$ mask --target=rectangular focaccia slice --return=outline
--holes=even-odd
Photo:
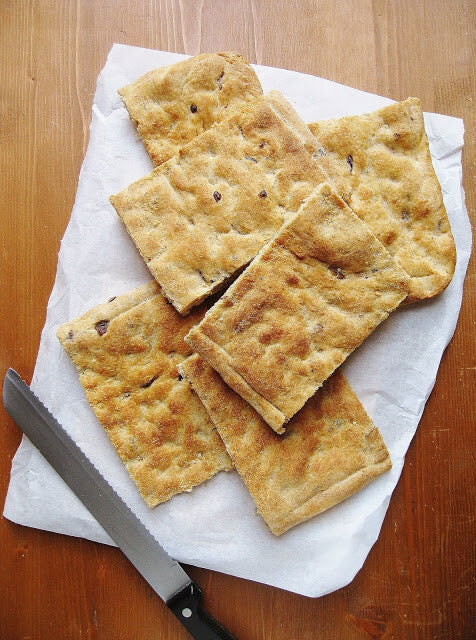
[[[198,55],[171,65],[152,70],[118,91],[122,98],[132,120],[135,125],[154,164],[158,165],[175,155],[181,147],[210,127],[240,110],[243,104],[261,95],[262,91],[260,83],[254,71],[244,57],[233,51]]]
[[[323,146],[331,162],[327,164],[328,174],[339,194],[368,226],[410,276],[408,303],[437,295],[450,283],[454,272],[456,257],[454,242],[442,197],[441,189],[432,164],[420,101],[416,98],[410,98],[371,113],[317,122],[308,125]]]
[[[391,460],[380,433],[367,414],[339,369],[326,381],[324,385],[291,420],[285,437],[274,433],[255,410],[227,385],[213,368],[196,354],[179,364],[179,370],[189,381],[203,403],[223,440],[238,472],[244,481],[269,529],[277,535],[333,506],[359,490],[369,482],[391,468]]]
[[[302,202],[326,177],[312,156],[317,154],[318,143],[306,125],[297,128],[294,122],[279,115],[277,105],[287,103],[279,94],[273,93],[271,97],[260,98],[245,106],[240,113],[208,130],[181,149],[180,154],[159,166],[154,171],[111,198],[113,204],[153,275],[161,286],[163,292],[180,313],[184,313],[223,285],[253,259],[258,252],[277,232],[287,216],[296,211]],[[288,104],[282,112],[293,110]]]
[[[222,375],[223,379],[258,411],[273,429],[280,433],[284,431],[284,425],[345,359],[406,296],[408,277],[366,226],[337,195],[328,184],[324,182],[304,203],[294,218],[289,220],[215,305],[207,313],[202,321],[191,329],[185,340]]]
[[[192,325],[200,320],[205,310],[199,307],[186,318],[181,317],[162,296],[157,283],[151,282],[96,307],[81,317],[59,327],[57,334],[62,345],[78,370],[81,383],[91,406],[148,506],[153,507],[177,493],[188,490],[219,472],[232,466],[222,442],[202,405],[186,381],[180,379],[176,367],[191,351],[182,339]]]

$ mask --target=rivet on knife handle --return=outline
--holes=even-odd
[[[201,600],[202,592],[196,584],[193,582],[176,594],[166,602],[167,605],[187,629],[196,640],[236,640],[236,638],[229,632],[207,612],[201,605]]]

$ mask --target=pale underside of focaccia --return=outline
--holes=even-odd
[[[308,128],[299,119],[279,93],[273,92],[244,106],[240,113],[208,130],[183,147],[178,155],[159,166],[151,173],[110,199],[153,275],[161,286],[163,292],[181,314],[221,287],[251,261],[259,251],[278,231],[286,218],[296,212],[302,202],[326,177],[314,158],[319,157],[320,147]]]
[[[200,320],[205,310],[199,307],[186,318],[181,317],[162,296],[157,283],[152,282],[94,308],[81,317],[59,327],[57,336],[78,370],[81,383],[91,406],[148,506],[152,507],[178,493],[189,490],[219,472],[232,466],[223,444],[201,403],[186,381],[180,379],[176,367],[192,352],[182,339],[192,325]]]
[[[270,530],[277,535],[339,503],[390,468],[391,461],[381,435],[355,395],[342,373],[338,369],[324,385],[291,420],[287,434],[282,437],[270,430],[259,414],[224,382],[218,373],[196,354],[179,364],[179,370],[190,382],[217,428],[237,469],[255,502],[260,513]]]
[[[290,219],[198,324],[191,329],[185,340],[220,373],[225,382],[253,406],[273,429],[280,433],[284,431],[283,425],[294,415],[343,361],[399,304],[407,296],[408,276],[396,263],[385,248],[328,184],[324,183],[307,199],[294,218]]]
[[[441,189],[432,164],[420,101],[414,97],[372,113],[316,122],[308,125],[332,161],[327,165],[329,177],[341,196],[387,248],[404,270],[410,275],[409,294],[406,303],[438,295],[449,283],[454,273],[456,258],[454,242],[442,197]]]
[[[182,146],[217,123],[240,110],[243,104],[261,95],[262,91],[258,78],[249,64],[240,54],[232,52],[215,53],[199,55],[180,62],[153,70],[119,90],[120,94],[154,164],[158,165],[175,155]]]

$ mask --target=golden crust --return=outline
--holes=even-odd
[[[203,403],[222,438],[237,470],[243,479],[269,529],[277,535],[331,507],[345,499],[391,467],[390,457],[381,436],[339,369],[290,421],[288,434],[280,436],[271,431],[258,413],[236,393],[225,384],[217,372],[196,354],[179,364],[180,373],[187,378]]]
[[[160,164],[178,153],[179,149],[191,140],[225,118],[240,110],[244,103],[262,94],[261,86],[255,73],[249,64],[240,54],[232,52],[223,52],[199,55],[169,66],[158,68],[144,75],[131,84],[120,89],[119,92],[154,164]]]
[[[185,333],[203,316],[205,309],[198,308],[186,318],[179,316],[163,297],[157,284],[152,282],[116,298],[108,303],[99,305],[78,319],[59,327],[57,336],[78,370],[81,382],[89,402],[148,506],[152,507],[178,493],[189,490],[218,472],[232,466],[222,442],[202,405],[186,381],[180,379],[176,367],[190,354],[190,350],[183,340]]]
[[[311,123],[309,126],[332,160],[327,166],[328,174],[338,192],[354,211],[370,228],[411,278],[409,295],[406,303],[435,296],[449,284],[453,275],[456,261],[455,245],[443,201],[440,186],[432,165],[420,101],[414,97],[368,114]]]
[[[257,410],[274,430],[282,433],[284,425],[345,359],[406,296],[408,288],[408,276],[364,224],[337,195],[326,182],[308,198],[294,218],[289,220],[215,305],[207,313],[202,321],[191,329],[184,339],[220,373],[225,381]]]
[[[273,91],[273,105],[265,97],[248,104],[236,115],[210,129],[184,147],[178,155],[159,166],[151,173],[110,199],[153,275],[160,284],[163,292],[180,313],[184,313],[225,284],[229,279],[252,260],[264,244],[274,236],[287,216],[296,211],[302,202],[325,177],[310,153],[317,143],[307,127],[302,126],[307,133],[306,147],[304,143],[305,134],[283,120],[278,114],[275,106],[280,101]]]

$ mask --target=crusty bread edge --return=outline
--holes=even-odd
[[[79,317],[58,327],[57,332],[57,337],[63,345],[67,339],[70,331],[76,332],[93,329],[95,324],[103,320],[111,320],[116,317],[162,292],[160,287],[154,279],[145,284],[141,285],[130,291],[112,298],[108,302],[102,303],[94,307]]]
[[[307,501],[301,505],[286,518],[274,523],[268,521],[268,526],[275,535],[280,535],[294,526],[303,522],[342,502],[347,498],[361,490],[366,485],[392,467],[392,463],[388,455],[383,461],[364,467],[353,474],[318,495],[313,496]],[[260,506],[257,504],[258,508],[261,512]]]
[[[277,407],[267,400],[248,384],[244,378],[234,369],[229,355],[197,327],[193,327],[185,337],[185,341],[196,351],[220,374],[224,381],[254,408],[264,419],[275,432],[281,434],[285,431],[283,424],[287,421],[287,417]]]

